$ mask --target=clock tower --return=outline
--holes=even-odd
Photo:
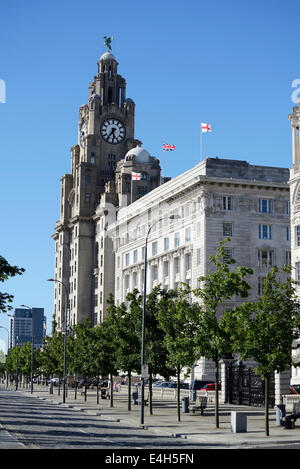
[[[113,184],[115,180],[115,170],[119,161],[123,159],[128,152],[142,143],[134,138],[135,103],[130,99],[126,98],[126,81],[118,72],[118,62],[111,52],[107,51],[99,58],[97,74],[89,86],[88,103],[81,106],[79,110],[78,133],[78,143],[71,148],[71,173],[64,175],[61,179],[60,206],[60,218],[56,225],[55,233],[52,238],[56,241],[55,254],[54,315],[58,330],[63,329],[67,310],[67,323],[75,324],[87,318],[91,318],[94,304],[94,273],[96,261],[95,242],[97,227],[94,220],[94,214],[108,183]]]

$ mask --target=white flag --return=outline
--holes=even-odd
[[[202,133],[209,132],[211,132],[211,126],[210,124],[202,123],[201,124],[201,129]]]

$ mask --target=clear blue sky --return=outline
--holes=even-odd
[[[127,80],[127,96],[136,102],[136,135],[151,154],[160,158],[163,141],[176,145],[176,151],[165,155],[165,175],[174,177],[197,164],[200,158],[200,122],[211,123],[213,132],[204,136],[204,151],[206,156],[245,160],[252,164],[286,167],[291,166],[291,134],[288,116],[292,109],[292,82],[300,77],[299,44],[300,2],[289,0],[284,1],[197,0],[107,1],[54,0],[42,2],[36,0],[16,1],[2,3],[0,39],[1,46],[0,77],[6,83],[6,103],[0,103],[1,207],[0,252],[11,264],[25,267],[26,273],[1,285],[0,289],[14,295],[14,307],[24,304],[34,307],[44,307],[50,334],[53,309],[53,284],[46,281],[54,272],[54,243],[51,238],[59,212],[59,192],[61,175],[70,172],[70,147],[76,144],[78,108],[88,100],[88,87],[97,71],[97,62],[104,51],[103,36],[114,35],[113,52],[119,63],[119,73]],[[7,332],[0,328],[0,340],[7,342]],[[8,327],[8,318],[0,315],[0,325]]]

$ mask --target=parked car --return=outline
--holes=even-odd
[[[157,387],[161,385],[160,384],[164,381],[156,381],[153,385],[153,387]]]
[[[57,377],[53,378],[52,377],[51,382],[52,382],[54,386],[58,386],[59,381],[61,383],[63,382],[62,378],[60,379]]]
[[[180,389],[189,389],[189,384],[187,383],[180,383]],[[177,382],[170,382],[167,387],[170,388],[177,388]]]
[[[207,384],[202,388],[201,387],[201,391],[214,391],[215,389],[215,383],[211,383]],[[219,390],[221,390],[221,384],[219,384],[218,387]]]
[[[170,388],[177,388],[177,382],[169,382],[167,387]]]
[[[290,389],[291,394],[300,394],[300,385],[292,385],[291,384]]]
[[[108,387],[108,380],[104,380],[102,381],[99,382],[99,387]]]
[[[190,384],[190,389],[193,390],[199,390],[204,386],[207,384],[208,384],[212,381],[202,380],[193,380]]]
[[[154,386],[156,387],[163,388],[168,387],[169,383],[169,382],[162,381],[162,382],[157,383],[156,382]]]
[[[180,388],[183,389],[189,389],[189,383],[180,383]]]

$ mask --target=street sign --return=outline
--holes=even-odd
[[[141,377],[144,378],[148,378],[149,376],[149,366],[147,365],[142,365],[141,370]]]

